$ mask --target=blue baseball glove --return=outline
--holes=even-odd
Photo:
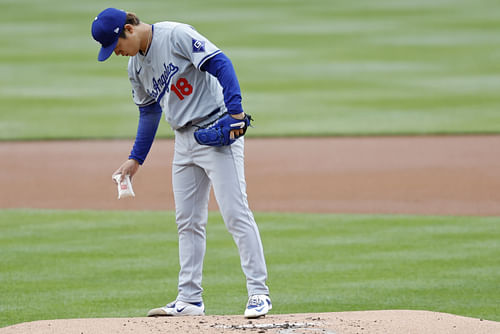
[[[229,113],[225,113],[213,123],[204,128],[200,128],[194,132],[194,136],[197,142],[202,145],[215,146],[222,146],[231,145],[239,137],[245,135],[248,126],[251,126],[252,117],[246,113],[244,118],[240,120],[232,117]],[[233,130],[234,136],[232,139],[231,133]]]

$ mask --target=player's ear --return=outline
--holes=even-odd
[[[133,33],[135,29],[135,27],[133,25],[129,24],[125,24],[124,27],[123,31],[126,32],[130,33],[128,34],[133,34]]]

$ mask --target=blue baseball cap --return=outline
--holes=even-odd
[[[101,44],[101,48],[98,55],[98,60],[101,61],[108,59],[113,52],[118,42],[118,39],[126,21],[126,13],[125,11],[113,8],[107,8],[100,13],[94,20],[92,24],[92,35],[95,40]]]

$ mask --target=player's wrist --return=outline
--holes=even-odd
[[[241,112],[237,114],[230,114],[231,116],[232,117],[239,120],[244,119],[245,115],[245,113],[243,112]]]
[[[144,161],[144,160],[141,159],[135,156],[131,155],[130,157],[129,155],[128,162],[138,165],[142,165]]]

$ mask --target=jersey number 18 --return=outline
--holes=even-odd
[[[171,85],[171,89],[177,96],[180,100],[184,100],[184,96],[188,96],[189,95],[193,92],[193,88],[185,78],[179,78],[177,82],[176,83]]]

